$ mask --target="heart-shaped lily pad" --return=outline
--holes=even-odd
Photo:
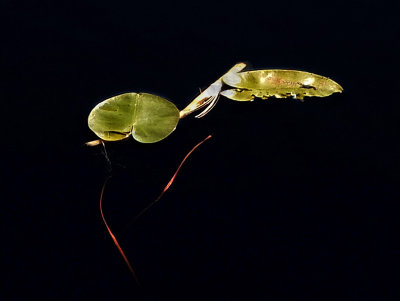
[[[127,137],[131,134],[135,140],[144,143],[152,143],[157,142],[167,137],[176,127],[179,120],[179,111],[173,103],[161,97],[152,94],[144,93],[126,93],[108,99],[98,104],[91,112],[88,119],[89,128],[99,137],[104,140],[111,141],[121,140]]]

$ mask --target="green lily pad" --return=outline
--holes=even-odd
[[[135,140],[144,143],[152,143],[157,142],[167,137],[176,127],[179,120],[179,111],[174,104],[167,100],[158,96],[146,93],[126,93],[108,99],[100,103],[93,109],[89,115],[88,122],[89,128],[100,138],[107,141],[114,141],[123,139],[127,137],[131,134]]]

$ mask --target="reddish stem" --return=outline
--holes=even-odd
[[[138,278],[133,268],[124,252],[118,242],[118,241],[112,232],[104,216],[102,206],[103,196],[106,185],[110,177],[106,179],[103,185],[101,192],[99,206],[100,204],[100,211],[102,219],[113,241],[124,260],[135,280],[139,286]],[[210,135],[200,142],[189,151],[180,164],[172,177],[159,196],[149,205],[138,214],[135,218],[135,220],[138,218],[159,201],[172,184],[174,181],[179,171],[187,159],[192,153],[192,152],[207,140],[213,137]]]

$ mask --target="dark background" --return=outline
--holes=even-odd
[[[209,3],[201,2],[174,3],[105,1],[29,2],[3,1],[0,10],[2,24],[2,103],[3,227],[2,253],[6,268],[2,273],[9,300],[132,300],[150,299],[221,300],[398,300],[399,242],[399,135],[398,56],[399,50],[398,4],[388,5],[382,1],[281,1]],[[239,61],[248,62],[249,69],[278,68],[303,70],[330,77],[344,87],[344,93],[321,99],[309,98],[304,103],[294,100],[258,100],[251,103],[241,103],[222,98],[214,109],[203,119],[184,118],[171,136],[159,143],[144,145],[131,140],[107,144],[113,176],[108,183],[104,197],[104,212],[109,223],[138,274],[142,287],[136,285],[101,221],[98,205],[101,187],[109,172],[102,147],[85,147],[84,142],[97,139],[87,126],[87,115],[97,103],[112,96],[127,92],[149,92],[165,97],[182,109],[203,89]],[[163,199],[136,223],[129,223],[138,212],[157,197],[186,153],[209,133],[214,135],[192,155]]]

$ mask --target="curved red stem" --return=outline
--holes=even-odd
[[[102,188],[101,192],[99,206],[100,204],[100,211],[102,219],[106,227],[108,232],[117,248],[124,260],[135,280],[138,285],[140,285],[138,278],[132,266],[117,240],[115,236],[112,232],[104,216],[102,206],[103,197],[105,188],[108,181],[110,177],[108,177],[105,181]],[[168,183],[164,188],[160,195],[149,205],[140,212],[135,218],[135,220],[143,214],[162,198],[162,197],[172,184],[174,181],[179,171],[187,159],[192,153],[192,152],[207,140],[213,136],[209,135],[195,146],[189,151],[180,164]]]

